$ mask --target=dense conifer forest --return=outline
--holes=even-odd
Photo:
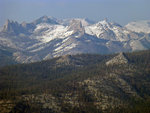
[[[145,50],[147,51],[142,51],[130,53],[123,53],[129,62],[125,64],[111,65],[106,65],[106,61],[107,62],[119,54],[105,55],[93,55],[89,54],[67,55],[59,57],[44,61],[34,63],[26,64],[19,64],[1,67],[0,70],[0,112],[5,113],[70,113],[150,113],[150,50]]]

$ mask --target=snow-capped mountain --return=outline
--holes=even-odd
[[[132,31],[138,32],[138,33],[142,32],[146,33],[150,33],[150,20],[146,21],[148,20],[143,21],[145,20],[141,21],[137,21],[129,23],[125,26],[126,28]]]
[[[139,37],[134,33],[133,33],[120,25],[115,23],[111,23],[109,22],[105,19],[106,20],[100,21],[97,23],[90,26],[85,27],[86,31],[86,33],[91,35],[95,35],[99,38],[100,38],[113,41],[127,41],[131,39],[131,37],[136,39]],[[135,35],[134,37],[129,35]]]
[[[44,16],[30,23],[24,22],[20,24],[17,22],[7,20],[0,33],[0,49],[12,48],[13,52],[13,57],[16,61],[24,63],[29,62],[33,62],[41,60],[46,59],[68,54],[89,53],[97,53],[104,54],[117,52],[128,51],[144,50],[150,48],[150,35],[146,33],[142,33],[136,32],[132,28],[132,30],[127,27],[128,26],[124,27],[116,23],[110,22],[107,20],[100,21],[96,23],[93,23],[87,19],[82,19],[78,18],[61,20],[51,17]]]
[[[94,21],[90,20],[87,18],[71,18],[69,19],[59,19],[61,20],[57,19],[57,21],[58,23],[63,25],[68,26],[71,22],[73,20],[77,20],[81,22],[83,27],[84,26],[90,25],[96,23]]]

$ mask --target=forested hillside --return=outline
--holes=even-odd
[[[5,113],[70,113],[149,113],[150,111],[150,50],[146,50],[148,51],[143,51],[131,53],[127,53],[108,55],[92,55],[88,54],[68,55],[57,57],[53,59],[34,63],[26,64],[17,64],[17,65],[1,67],[0,70],[0,112]]]
[[[12,53],[13,55],[12,50],[6,49],[8,50],[2,49],[0,49],[0,67],[8,65],[16,64],[17,62],[13,59],[12,55],[13,57]]]

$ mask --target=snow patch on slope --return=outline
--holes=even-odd
[[[11,40],[4,38],[0,37],[0,46],[9,47],[14,49],[18,49],[18,48]]]
[[[130,32],[126,29],[121,26],[114,23],[111,23],[106,20],[104,20],[97,23],[86,27],[85,28],[85,32],[88,34],[93,35],[99,38],[106,39],[114,41],[125,41],[129,40],[129,37],[127,36]]]
[[[125,27],[130,30],[135,32],[139,32],[150,33],[150,20],[148,21],[140,21],[132,22],[128,23]]]
[[[36,32],[34,33],[38,32],[38,30],[45,28],[49,28],[47,30],[42,32],[42,35],[37,35],[36,38],[41,41],[45,43],[50,42],[50,41],[58,38],[65,39],[63,38],[67,37],[73,33],[73,31],[68,31],[68,26],[58,25],[43,24],[39,24],[38,26],[37,24],[37,27],[34,32]]]

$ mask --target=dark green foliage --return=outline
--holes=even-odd
[[[143,100],[131,102],[133,103],[129,106],[127,107],[118,107],[114,109],[112,109],[111,108],[110,113],[150,113],[150,98],[146,99],[148,100]]]
[[[127,95],[120,89],[120,94],[113,94],[120,97],[123,101],[128,102],[130,107],[122,106],[113,109],[113,107],[105,111],[108,113],[150,113],[150,103],[149,99],[150,93],[150,50],[146,51],[131,53],[127,53],[125,54],[129,61],[129,64],[124,65],[120,66],[121,65],[105,66],[105,62],[114,57],[116,55],[90,55],[86,54],[71,56],[67,56],[70,60],[68,64],[56,62],[62,57],[55,58],[47,61],[43,61],[29,64],[19,64],[12,66],[8,66],[0,68],[0,99],[9,99],[14,100],[18,97],[23,95],[36,94],[36,95],[46,93],[51,94],[59,99],[62,113],[101,113],[102,111],[101,109],[97,109],[93,103],[95,99],[92,95],[87,92],[84,88],[79,86],[78,82],[85,80],[88,78],[94,78],[101,79],[101,77],[105,76],[109,73],[116,73],[124,80],[134,88],[142,98],[140,101],[137,97],[135,100]],[[19,102],[14,108],[11,113],[28,113],[32,112],[41,113],[48,113],[55,112],[52,110],[44,109],[40,109],[40,105],[32,105],[28,103],[23,102]],[[79,107],[73,107],[69,104],[63,103],[62,94],[69,93],[71,92],[73,94],[75,91],[79,95],[78,100],[80,104]],[[115,82],[114,85],[115,87]]]
[[[34,104],[21,101],[20,102],[19,101],[13,109],[12,109],[10,113],[51,113],[49,112],[41,112],[41,111],[40,107],[42,107],[37,104]],[[44,110],[43,109],[43,111],[44,111]]]

